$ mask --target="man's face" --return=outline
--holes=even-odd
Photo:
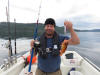
[[[46,26],[45,24],[45,31],[48,36],[49,34],[49,36],[54,34],[55,29],[54,25],[47,24]]]

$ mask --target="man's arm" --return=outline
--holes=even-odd
[[[80,44],[80,40],[74,30],[72,26],[73,26],[72,23],[73,22],[65,21],[64,24],[69,31],[70,31],[71,37],[68,41],[68,44],[71,45],[75,45]]]

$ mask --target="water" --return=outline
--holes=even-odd
[[[80,39],[80,45],[70,46],[68,46],[68,50],[73,50],[78,52],[81,56],[86,57],[95,64],[99,67],[100,67],[100,59],[99,61],[100,53],[100,32],[77,32],[78,35]],[[31,39],[19,38],[21,39],[17,39],[17,51],[18,55],[21,55],[25,53],[30,50],[30,43]],[[0,39],[0,59],[1,61],[2,60],[1,62],[0,60],[0,66],[3,62],[4,57],[5,58],[7,58],[8,54],[8,49],[5,48],[4,45],[7,41],[8,40]],[[14,40],[12,40],[13,51],[14,53]]]
[[[100,53],[100,32],[79,32],[77,33],[80,39],[80,45],[74,46],[70,46],[69,45],[68,50],[74,50],[78,52],[81,56],[86,57],[99,67],[100,67],[100,59],[99,61]]]
[[[21,56],[30,50],[30,43],[31,39],[21,38],[19,39],[17,39],[16,42],[17,52],[17,56]],[[3,58],[4,59],[8,57],[8,48],[5,48],[5,44],[8,43],[8,40],[0,39],[0,58],[1,62],[0,60],[0,66],[3,62]],[[10,41],[12,42],[12,45],[13,55],[15,50],[14,46],[15,48],[14,44],[14,40]]]

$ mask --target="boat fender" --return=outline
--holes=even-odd
[[[26,59],[23,57],[25,61],[25,65],[24,68],[30,63],[31,55],[29,55],[29,57],[28,55]],[[34,56],[32,59],[32,64],[36,63],[37,59],[37,56]]]
[[[34,56],[32,59],[32,64],[36,63],[37,59],[37,56]],[[27,58],[27,62],[30,63],[31,56],[30,54]]]

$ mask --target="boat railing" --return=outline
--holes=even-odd
[[[78,55],[81,57],[94,67],[96,70],[100,72],[100,68],[97,66],[86,57],[81,56],[83,55]],[[78,52],[73,51],[76,53]]]
[[[94,68],[100,72],[100,68],[98,67],[92,62],[87,58],[85,57],[83,57],[86,61],[94,67]]]

